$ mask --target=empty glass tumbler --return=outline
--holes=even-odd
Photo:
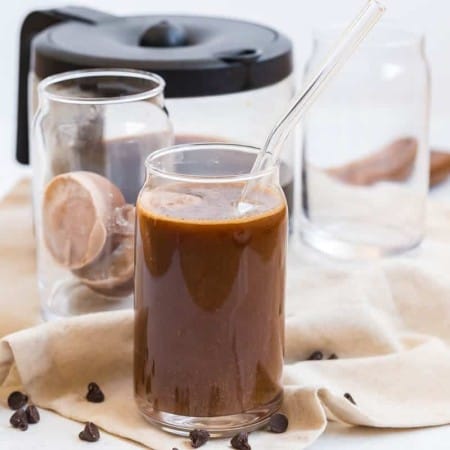
[[[424,39],[414,34],[381,26],[374,30],[310,110],[305,125],[302,157],[300,230],[303,240],[315,248],[333,256],[347,258],[371,258],[400,252],[414,247],[420,243],[424,234],[425,204],[428,190],[429,164],[428,132],[430,93],[429,72],[424,50]],[[306,77],[323,59],[339,30],[316,31],[313,52],[307,67]]]
[[[39,86],[39,108],[34,123],[34,138],[32,144],[33,192],[38,264],[38,277],[44,317],[49,318],[132,306],[134,264],[134,233],[135,201],[145,178],[144,163],[147,156],[155,150],[171,144],[173,140],[172,128],[164,107],[164,81],[154,74],[127,70],[87,70],[61,74],[44,79]]]

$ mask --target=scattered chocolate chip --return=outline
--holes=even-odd
[[[99,440],[100,439],[100,435],[98,427],[93,423],[91,422],[87,422],[83,431],[82,430],[79,434],[80,441],[81,440],[89,442],[95,442]]]
[[[92,382],[88,384],[88,391],[86,395],[86,399],[90,402],[96,403],[100,403],[104,401],[104,395],[100,388],[96,383]]]
[[[17,428],[23,431],[27,431],[28,427],[27,417],[24,409],[19,409],[11,416],[10,420],[10,424],[15,428]]]
[[[33,405],[29,405],[26,409],[25,411],[28,424],[35,424],[39,422],[40,420],[40,415],[38,409]]]
[[[248,433],[242,432],[233,437],[230,442],[232,447],[235,449],[240,450],[251,450],[251,447],[248,442]]]
[[[208,431],[199,429],[193,429],[189,434],[191,440],[191,444],[193,448],[198,448],[205,444],[209,439],[210,435]]]
[[[350,393],[346,393],[344,394],[344,398],[345,398],[350,402],[356,406],[357,405],[355,401]]]
[[[28,396],[19,391],[13,391],[8,397],[8,406],[13,410],[17,410],[25,406],[28,401]]]
[[[334,360],[338,359],[338,356],[334,353],[333,353],[329,356],[328,360]]]
[[[322,360],[323,358],[323,353],[320,351],[315,351],[309,356],[308,360]]]
[[[273,432],[274,433],[282,433],[286,431],[288,427],[288,418],[284,414],[278,413],[271,416],[269,423],[269,431]]]

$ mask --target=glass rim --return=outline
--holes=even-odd
[[[418,46],[422,44],[425,38],[423,33],[408,29],[403,28],[394,24],[386,23],[380,23],[371,32],[370,36],[361,43],[361,48],[397,48],[410,46],[414,45]],[[330,42],[338,37],[341,32],[345,30],[345,24],[334,23],[328,26],[321,26],[313,28],[313,41]]]
[[[160,159],[174,154],[192,151],[210,149],[233,151],[251,153],[256,156],[261,149],[250,145],[228,143],[222,142],[203,142],[199,143],[181,144],[167,147],[154,151],[146,158],[145,165],[147,172],[159,176],[176,181],[181,181],[191,183],[231,183],[235,182],[257,180],[274,174],[279,169],[277,165],[253,172],[235,174],[217,175],[197,175],[185,174],[166,170],[156,167],[154,163]]]
[[[38,88],[39,94],[51,100],[63,103],[78,104],[104,104],[127,103],[144,100],[155,97],[163,93],[166,84],[163,78],[154,73],[141,70],[105,68],[106,69],[84,69],[64,72],[49,76],[40,81]],[[74,95],[59,94],[53,92],[49,92],[48,88],[62,82],[78,79],[88,78],[103,77],[130,78],[145,80],[154,82],[156,85],[149,89],[145,89],[139,93],[120,96],[104,97],[81,97]]]

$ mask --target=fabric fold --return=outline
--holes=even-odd
[[[0,393],[4,401],[12,389],[18,387],[26,391],[37,406],[55,411],[69,418],[83,422],[92,421],[108,432],[140,443],[155,449],[178,447],[185,439],[172,436],[151,426],[139,415],[133,396],[132,365],[133,337],[133,311],[122,311],[109,313],[100,313],[48,323],[6,336],[0,342]],[[263,431],[253,433],[251,439],[255,446],[269,446],[275,449],[289,449],[293,446],[308,445],[322,433],[326,425],[326,416],[317,396],[317,390],[287,388],[284,407],[291,420],[289,431],[282,439],[273,434]],[[105,402],[98,404],[88,402],[85,398],[88,383],[93,381],[100,385],[105,395]],[[228,440],[217,440],[209,444],[207,448],[222,449]]]

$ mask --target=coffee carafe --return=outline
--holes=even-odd
[[[167,110],[175,132],[175,141],[179,143],[206,141],[222,141],[261,146],[268,131],[289,102],[294,92],[292,45],[287,37],[268,27],[248,22],[215,17],[160,15],[120,17],[87,8],[69,7],[31,12],[22,25],[21,36],[17,149],[17,161],[27,164],[29,160],[29,125],[37,108],[37,84],[44,78],[62,72],[94,68],[123,68],[150,71],[162,76],[166,82],[165,94]],[[284,150],[281,168],[281,182],[292,211],[293,179],[292,163],[293,148]]]

